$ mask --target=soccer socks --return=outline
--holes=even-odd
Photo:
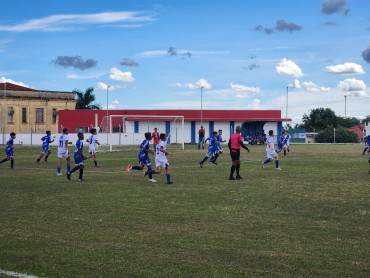
[[[241,176],[239,174],[240,167],[240,164],[237,164],[236,166],[236,170],[237,176]]]
[[[79,166],[77,166],[73,168],[72,171],[70,171],[71,174],[75,172],[75,171],[79,169]]]
[[[153,170],[149,170],[147,173],[150,175],[151,174],[155,174],[155,170],[151,169]]]
[[[170,174],[166,174],[168,184],[170,181]]]
[[[79,178],[81,181],[83,174],[83,170],[81,167],[79,170]]]
[[[201,164],[203,164],[209,157],[206,156],[200,163]]]
[[[39,157],[37,160],[37,163],[41,162],[40,161]]]
[[[267,164],[267,163],[271,162],[270,159],[267,159],[267,160],[263,162],[263,164]]]
[[[230,171],[230,178],[233,177],[234,173],[236,169],[236,168],[233,164]]]
[[[95,166],[97,166],[97,161],[95,159],[94,162]]]
[[[11,160],[11,168],[14,168],[14,160]]]
[[[286,149],[284,149],[284,156],[286,156]]]
[[[363,155],[364,155],[367,149],[367,148],[366,146],[362,154]]]
[[[0,163],[6,162],[7,161],[6,157],[5,159],[3,159]]]
[[[48,157],[48,155],[45,156],[45,161],[47,161]]]
[[[61,169],[59,166],[57,169],[58,173],[60,173]]]
[[[71,168],[70,166],[67,166],[67,171],[70,172]]]
[[[219,155],[217,154],[216,154],[213,159],[214,164],[215,163]]]
[[[276,168],[279,168],[279,160],[275,160]]]
[[[147,174],[149,175],[149,179],[152,179],[152,174],[150,173],[151,174]]]
[[[143,170],[139,167],[141,166],[132,166],[132,169],[135,170]]]

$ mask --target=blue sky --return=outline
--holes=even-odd
[[[94,87],[98,103],[106,107],[106,89],[109,84],[109,108],[117,109],[200,109],[200,87],[204,86],[203,95],[203,109],[281,109],[285,118],[286,89],[289,85],[288,117],[293,119],[293,123],[301,122],[302,115],[317,107],[331,107],[339,116],[344,116],[344,95],[347,95],[347,116],[363,117],[370,114],[370,1],[365,0],[293,1],[191,1],[63,1],[55,2],[22,0],[3,2],[0,23],[0,82],[5,80],[41,90],[69,91]]]

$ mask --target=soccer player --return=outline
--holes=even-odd
[[[51,150],[49,148],[49,144],[55,141],[53,140],[51,140],[51,133],[50,131],[46,131],[46,136],[42,137],[41,140],[42,141],[43,141],[41,154],[35,162],[37,164],[39,163],[41,159],[44,155],[46,153],[48,154],[45,157],[44,161],[47,162],[47,160],[50,154],[51,154]]]
[[[286,158],[287,140],[285,136],[286,133],[284,132],[282,132],[282,134],[278,142],[278,146],[277,151],[278,155],[284,148],[284,158],[285,156]]]
[[[69,129],[67,128],[63,128],[63,134],[59,137],[58,148],[58,153],[57,176],[61,176],[62,175],[60,171],[61,169],[62,158],[66,158],[67,162],[67,172],[70,172],[70,158],[68,150],[68,145],[73,143],[68,141],[69,139],[68,132],[69,134]]]
[[[92,157],[92,155],[85,157],[83,154],[83,146],[84,134],[80,132],[79,134],[78,132],[78,137],[79,139],[77,140],[74,154],[75,166],[72,170],[67,172],[67,177],[70,181],[71,176],[75,171],[79,170],[79,176],[78,181],[80,182],[84,181],[83,176],[84,164],[84,160],[88,159]]]
[[[170,152],[166,151],[166,143],[167,139],[166,134],[161,133],[160,136],[160,141],[156,149],[156,155],[155,160],[156,166],[156,170],[151,169],[144,172],[144,176],[152,174],[160,174],[163,168],[167,169],[166,170],[167,184],[172,184],[173,182],[171,181],[170,174],[170,167],[168,161],[166,157],[167,156],[173,154]]]
[[[221,143],[226,142],[226,140],[222,140],[222,131],[221,128],[218,132],[218,134],[216,138],[217,138],[217,142],[219,143],[216,147],[219,152],[219,154],[222,154],[223,152],[223,150],[221,146]],[[213,153],[212,158],[211,156],[210,162],[213,162],[214,161],[215,153]]]
[[[147,166],[148,170],[152,170],[151,162],[148,154],[154,154],[154,152],[150,149],[149,145],[152,138],[152,136],[149,131],[146,133],[145,134],[145,140],[141,143],[140,147],[141,151],[140,151],[138,156],[139,160],[139,166],[132,166],[130,163],[127,167],[126,172],[128,173],[132,170],[143,170],[145,164]],[[152,175],[153,174],[149,173],[149,182],[154,182],[155,184],[156,180],[152,179]]]
[[[366,150],[370,150],[370,134],[368,135],[364,138],[365,146],[365,147],[362,154],[363,155],[365,154]]]
[[[14,165],[14,145],[14,140],[16,137],[16,133],[12,132],[10,134],[10,139],[7,141],[5,150],[6,156],[6,158],[1,161],[0,160],[0,165],[5,162],[9,160],[11,160],[11,169],[15,170]]]
[[[152,132],[152,136],[153,142],[154,150],[156,150],[156,145],[159,144],[159,131],[158,133],[157,128],[155,128],[153,134]]]
[[[218,157],[219,153],[217,146],[219,144],[217,140],[217,131],[213,131],[213,136],[209,138],[205,139],[207,140],[202,144],[203,148],[207,141],[209,141],[209,145],[207,154],[201,162],[199,162],[200,167],[202,168],[205,161],[215,153],[215,156],[212,162],[213,164],[217,165],[217,163],[216,161]]]
[[[292,139],[291,134],[290,136],[287,130],[285,132],[286,144],[288,152],[288,154],[290,154],[290,150],[289,148],[290,142],[291,137]]]
[[[231,167],[229,180],[235,180],[233,176],[236,169],[237,176],[236,174],[236,180],[238,180],[243,179],[240,175],[239,170],[240,172],[240,148],[242,147],[248,151],[249,152],[251,151],[244,145],[242,136],[241,135],[241,128],[242,127],[238,126],[236,128],[236,132],[232,135],[230,137],[228,145],[230,151],[230,155],[232,160],[232,167]]]
[[[276,170],[281,170],[279,167],[279,163],[278,156],[274,148],[274,145],[273,130],[270,130],[269,133],[269,137],[266,142],[267,145],[266,150],[268,159],[266,161],[262,162],[262,168],[264,168],[265,164],[266,164],[273,161],[274,157],[275,158]]]
[[[93,157],[94,161],[95,167],[101,167],[101,166],[97,164],[96,157],[96,151],[95,153],[96,144],[99,145],[101,144],[98,141],[97,130],[94,128],[90,130],[91,136],[85,141],[89,143],[89,152],[92,157]]]

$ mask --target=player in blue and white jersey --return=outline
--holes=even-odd
[[[70,180],[72,174],[77,170],[79,170],[79,176],[78,181],[82,182],[83,180],[84,182],[83,176],[84,164],[84,160],[85,160],[92,157],[92,156],[85,157],[83,154],[83,146],[84,134],[80,132],[79,134],[78,132],[78,137],[79,139],[77,140],[74,154],[75,166],[72,170],[67,172],[67,178]]]
[[[94,128],[90,130],[91,136],[85,141],[89,143],[89,152],[92,157],[93,157],[94,161],[95,167],[99,167],[101,166],[97,164],[96,157],[96,153],[95,151],[96,145],[100,145],[100,143],[98,141],[97,130]]]
[[[290,136],[287,130],[285,132],[286,143],[288,154],[290,154],[290,148],[289,150],[290,142],[291,137],[292,139],[291,134]]]
[[[35,162],[37,165],[41,159],[44,155],[46,153],[48,154],[45,157],[44,161],[47,162],[47,160],[51,152],[49,148],[49,144],[55,141],[53,140],[51,140],[51,133],[50,131],[46,131],[46,136],[42,137],[41,140],[42,141],[43,141],[41,154],[40,155],[39,157]]]
[[[223,152],[223,150],[221,146],[221,143],[226,142],[226,140],[222,140],[222,132],[221,128],[218,132],[218,134],[216,138],[216,139],[218,143],[218,145],[216,145],[217,151],[218,149],[219,154],[222,154]],[[210,162],[213,162],[214,161],[215,153],[211,156]]]
[[[262,162],[262,168],[264,168],[265,164],[266,164],[273,161],[274,157],[275,158],[276,168],[274,169],[278,170],[282,170],[279,167],[279,161],[278,156],[274,148],[274,139],[273,130],[270,130],[269,133],[269,137],[266,142],[267,146],[266,148],[267,158],[268,158],[266,161]]]
[[[201,162],[199,162],[200,167],[202,168],[205,161],[214,154],[215,154],[215,156],[212,162],[213,164],[217,165],[216,159],[217,160],[219,154],[218,147],[219,143],[217,140],[217,131],[213,131],[213,136],[206,139],[205,143],[204,142],[203,147],[208,140],[209,141],[209,145],[207,154]]]
[[[69,129],[67,128],[63,128],[63,134],[59,137],[58,146],[58,158],[57,171],[57,176],[61,176],[62,175],[60,171],[61,169],[62,158],[66,158],[67,162],[67,172],[70,172],[70,158],[68,150],[68,145],[73,143],[71,142],[69,142],[69,135],[68,137]]]
[[[126,172],[128,173],[132,170],[143,170],[145,164],[147,166],[148,170],[148,171],[152,169],[151,162],[149,157],[149,153],[154,155],[154,151],[150,150],[150,141],[152,137],[151,133],[147,132],[146,134],[145,132],[145,140],[141,143],[140,147],[140,151],[138,155],[139,162],[139,166],[132,166],[130,163],[127,167]],[[152,175],[153,174],[149,173],[149,182],[156,182],[156,180],[152,179]]]
[[[11,134],[10,132],[10,139],[7,141],[5,150],[6,156],[6,158],[1,161],[0,160],[0,165],[5,162],[9,160],[11,160],[11,169],[15,169],[14,166],[14,150],[13,152],[14,146],[14,140],[16,137],[16,133],[12,132]]]
[[[280,153],[284,148],[284,157],[286,157],[286,153],[287,145],[286,146],[287,140],[285,136],[285,132],[282,132],[282,134],[278,142],[277,154],[278,153]]]
[[[366,151],[367,150],[369,149],[370,151],[370,134],[368,135],[364,138],[365,146],[364,150],[363,151],[362,155],[364,155]]]
[[[166,143],[167,139],[166,134],[162,133],[160,135],[160,140],[157,146],[156,147],[156,155],[155,160],[156,166],[156,170],[153,170],[153,169],[145,171],[144,176],[154,174],[160,174],[162,170],[162,168],[166,168],[166,172],[167,184],[172,184],[173,182],[171,181],[170,172],[170,166],[166,156],[171,155],[172,155],[172,153],[167,151],[166,148]]]

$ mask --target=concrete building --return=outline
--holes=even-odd
[[[184,143],[196,143],[198,140],[198,131],[202,123],[206,131],[206,137],[210,136],[212,131],[222,129],[224,138],[228,139],[238,125],[242,126],[242,135],[244,136],[250,133],[256,134],[260,132],[268,133],[269,130],[273,130],[276,135],[281,134],[282,130],[282,122],[286,120],[281,117],[281,110],[177,110],[108,110],[109,115],[119,115],[123,116],[112,121],[112,139],[113,145],[128,144],[136,144],[142,141],[143,134],[148,131],[152,132],[156,126],[159,132],[171,135],[169,139],[171,143],[180,143],[182,135],[181,120],[176,121],[172,118],[166,118],[166,116],[184,116]],[[62,127],[69,127],[70,133],[83,132],[87,132],[93,127],[99,127],[104,134],[107,130],[106,118],[107,110],[82,110],[66,111],[60,111],[60,117],[58,133],[61,133]],[[160,119],[140,117],[132,118],[124,118],[128,115],[155,116],[164,116]],[[99,136],[99,141],[105,145],[107,142],[107,136]]]
[[[1,114],[0,131],[4,134],[7,140],[10,132],[14,132],[18,134],[43,133],[47,130],[49,130],[53,133],[55,133],[57,129],[57,122],[59,119],[59,111],[64,110],[75,109],[76,100],[75,99],[75,94],[71,92],[59,92],[53,91],[37,90],[9,83],[0,83],[0,109]]]

